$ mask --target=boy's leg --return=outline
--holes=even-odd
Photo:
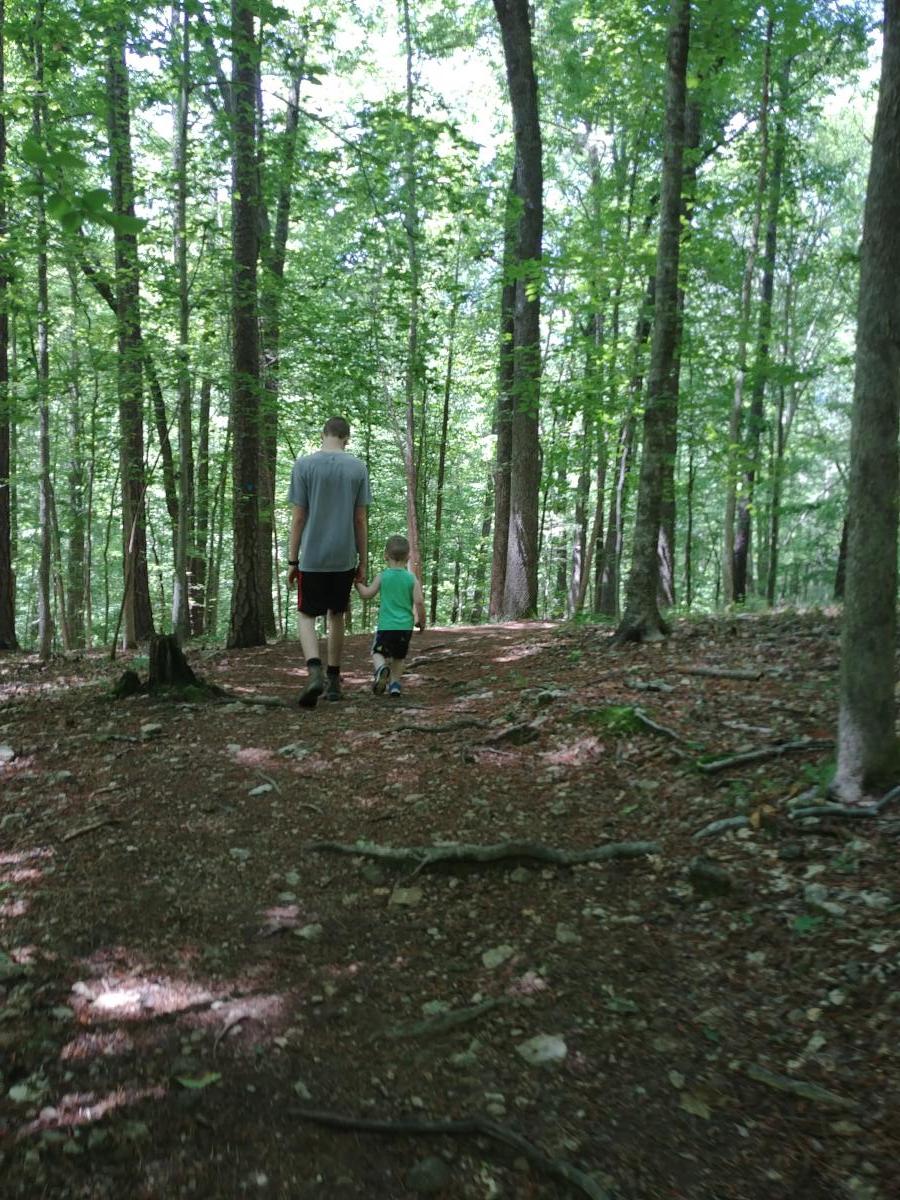
[[[299,631],[301,647],[304,657],[307,661],[319,659],[319,648],[316,627],[316,618],[301,612],[299,616]]]

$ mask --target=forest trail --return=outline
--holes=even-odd
[[[113,702],[109,687],[124,665],[93,657],[51,664],[0,655],[0,1192],[3,1196],[156,1200],[264,1196],[318,1200],[602,1196],[612,1200],[884,1200],[896,1198],[900,1119],[900,931],[897,874],[900,803],[868,818],[790,817],[790,803],[825,776],[835,722],[839,626],[826,616],[780,615],[680,624],[667,644],[610,651],[597,627],[543,624],[437,629],[416,636],[401,700],[370,694],[367,636],[349,638],[343,702],[301,712],[293,703],[304,676],[298,644],[190,655],[196,671],[246,702],[180,704],[140,696]],[[574,852],[626,842],[638,856],[563,867],[527,857],[427,865],[380,860],[376,847],[433,847],[449,842],[481,847],[513,842]],[[448,1137],[333,1130],[305,1119],[309,1109],[372,1120],[483,1118],[493,1124]],[[717,760],[807,740],[806,747],[710,769]],[[364,840],[371,855],[309,845]],[[494,1126],[525,1140],[504,1146]],[[695,836],[721,818],[731,826]]]

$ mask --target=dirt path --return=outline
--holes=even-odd
[[[897,868],[900,803],[872,819],[790,818],[788,801],[824,775],[830,751],[819,746],[707,773],[697,762],[833,733],[838,628],[819,616],[684,625],[665,647],[610,652],[597,629],[528,625],[430,631],[415,640],[403,699],[375,698],[368,689],[367,638],[350,639],[344,701],[304,712],[292,705],[302,678],[296,644],[192,658],[196,670],[237,694],[283,699],[284,704],[188,704],[107,698],[113,672],[99,658],[51,665],[0,657],[0,1195],[36,1198],[289,1197],[293,1200],[603,1196],[623,1200],[891,1200],[900,1195],[900,913]],[[520,842],[567,850],[655,842],[659,853],[566,867],[523,858],[423,867],[308,846],[359,841],[397,847]],[[304,1119],[309,1108],[371,1120],[483,1118],[527,1141],[548,1163],[483,1133],[436,1137],[334,1131]],[[744,822],[700,840],[694,836],[714,819],[744,817]],[[758,673],[756,680],[686,673],[695,667]]]

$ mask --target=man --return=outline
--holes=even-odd
[[[298,700],[300,707],[313,708],[324,691],[326,700],[336,701],[341,698],[340,668],[344,638],[344,621],[354,580],[365,581],[367,572],[367,508],[371,500],[366,465],[345,450],[351,430],[346,419],[334,416],[325,423],[321,450],[295,460],[288,497],[293,509],[288,558],[288,588],[297,583],[301,647],[307,662],[308,680]],[[316,630],[316,618],[327,613],[327,676],[323,671]],[[302,571],[299,563],[302,542]]]

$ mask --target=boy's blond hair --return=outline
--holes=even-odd
[[[410,553],[410,545],[408,539],[402,535],[392,535],[387,540],[385,548],[386,557],[394,561],[408,561]]]

